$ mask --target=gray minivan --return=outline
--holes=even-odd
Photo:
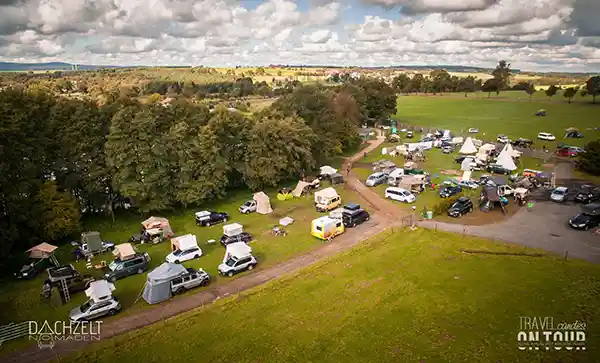
[[[110,263],[108,267],[108,271],[105,275],[105,279],[112,282],[124,277],[135,274],[140,274],[147,270],[149,266],[150,258],[147,252],[142,254],[137,254],[132,258],[125,260],[117,259]]]

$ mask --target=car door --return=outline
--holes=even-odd
[[[96,318],[102,316],[106,315],[107,311],[107,308],[110,303],[109,301],[102,301],[92,305],[92,306],[89,311],[88,316],[87,318],[91,320]]]
[[[246,269],[248,265],[248,263],[252,260],[248,257],[247,257],[240,260],[236,263],[235,268],[236,271],[240,271]]]

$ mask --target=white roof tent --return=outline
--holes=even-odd
[[[115,289],[114,284],[110,283],[105,280],[99,280],[91,282],[89,288],[85,290],[85,294],[91,299],[95,302],[101,301],[111,297],[112,293]]]
[[[130,259],[136,255],[136,251],[134,247],[129,243],[125,243],[115,246],[113,253],[113,254],[117,259],[124,260]]]
[[[241,224],[237,223],[232,223],[223,226],[223,233],[227,236],[235,236],[241,234],[243,231],[243,227]]]
[[[252,250],[250,246],[243,242],[235,242],[237,243],[228,244],[226,247],[226,251],[225,256],[222,263],[225,263],[230,257],[234,257],[238,259],[251,255]]]
[[[321,203],[321,201],[326,201],[339,196],[337,192],[334,188],[330,187],[329,187],[315,193],[314,195],[316,204],[317,203]]]
[[[337,169],[327,165],[320,167],[320,174],[323,175],[331,175],[337,173]]]
[[[174,238],[171,239],[171,246],[173,251],[177,250],[178,249],[182,251],[183,251],[198,247],[197,239],[195,235],[189,234],[188,234]]]

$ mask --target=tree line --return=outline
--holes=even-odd
[[[384,120],[396,111],[396,97],[393,90],[383,82],[375,80],[360,80],[337,87],[300,86],[278,100],[260,113],[249,116],[223,108],[210,109],[180,97],[167,106],[155,103],[143,103],[124,97],[110,99],[105,103],[56,97],[40,90],[4,89],[0,94],[0,257],[23,250],[40,241],[56,242],[79,233],[82,215],[99,213],[111,215],[122,205],[131,204],[141,213],[198,205],[207,201],[224,197],[231,188],[247,188],[253,191],[275,186],[316,170],[318,166],[345,151],[356,147],[362,142],[357,132],[359,125]]]

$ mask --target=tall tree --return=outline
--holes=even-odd
[[[510,68],[511,64],[504,60],[500,60],[498,64],[495,69],[491,73],[495,81],[496,91],[498,95],[500,91],[509,87],[511,76],[511,72]]]
[[[563,96],[568,99],[568,103],[570,104],[574,96],[578,93],[579,89],[578,87],[570,87],[564,90],[566,91],[563,92]]]
[[[498,95],[499,89],[499,88],[497,84],[497,80],[494,78],[490,78],[485,81],[480,89],[484,92],[488,92],[488,98],[490,98],[492,92],[497,92]]]
[[[596,96],[600,95],[600,76],[593,76],[588,79],[586,83],[587,94],[591,95],[593,98],[593,103],[595,103],[596,97]]]
[[[410,83],[410,79],[407,74],[403,73],[399,74],[393,78],[392,82],[392,86],[395,92],[398,93],[404,92],[406,90]]]
[[[410,91],[413,92],[421,92],[424,90],[422,89],[424,78],[425,78],[422,73],[417,73],[412,76],[410,83]]]
[[[553,85],[552,85],[546,89],[545,91],[546,97],[547,95],[550,99],[551,98],[556,94],[559,89],[557,86]]]
[[[464,92],[465,96],[466,98],[468,94],[468,93],[475,92],[476,90],[476,80],[474,76],[466,76],[468,77],[460,78],[458,82],[457,89],[460,92]]]
[[[528,82],[526,88],[525,87],[525,91],[529,96],[529,101],[531,101],[532,96],[536,91],[535,85],[531,82]]]
[[[440,92],[439,93],[445,92],[451,89],[452,83],[452,79],[449,73],[445,70],[435,70],[431,72],[429,76],[432,81],[433,94]]]
[[[37,196],[38,206],[41,210],[41,223],[43,227],[43,232],[42,236],[47,240],[54,241],[67,236],[75,234],[80,231],[80,208],[76,200],[69,192],[59,190],[56,181],[47,181],[42,184],[39,192]]]

